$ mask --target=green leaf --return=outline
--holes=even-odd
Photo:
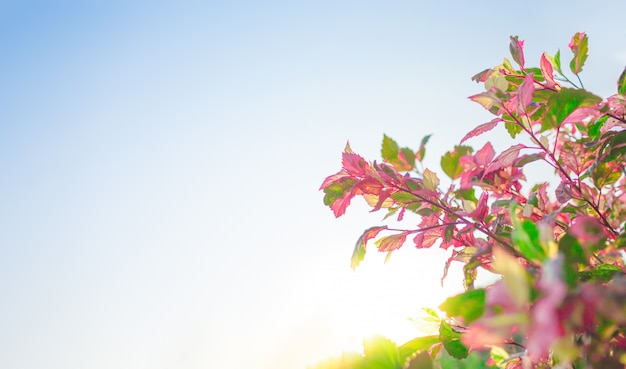
[[[620,233],[622,234],[618,235],[615,241],[615,247],[618,248],[625,248],[626,246],[626,233]]]
[[[465,359],[468,355],[468,349],[460,342],[461,333],[454,331],[450,325],[450,324],[445,321],[442,321],[440,326],[439,333],[439,338],[443,343],[444,347],[449,354],[453,357],[457,359]]]
[[[554,59],[554,68],[556,71],[562,75],[563,75],[561,64],[560,55],[560,50],[558,50],[555,55],[553,61]]]
[[[522,128],[522,127],[517,124],[508,122],[505,122],[505,127],[511,138],[515,138],[517,134],[521,133],[523,129]]]
[[[478,200],[475,195],[475,191],[473,187],[463,190],[459,189],[454,192],[455,196],[460,199],[464,199],[472,202],[476,204]]]
[[[430,134],[424,137],[421,142],[420,145],[419,149],[416,154],[416,159],[420,161],[423,161],[425,156],[425,147],[429,140],[431,136]]]
[[[610,264],[600,264],[592,269],[578,273],[581,281],[602,282],[607,282],[611,280],[615,274],[619,273],[623,273],[622,269],[619,266]]]
[[[441,166],[445,174],[449,176],[453,180],[458,178],[462,173],[462,168],[460,165],[459,160],[462,156],[473,153],[473,148],[469,146],[457,145],[453,150],[446,153],[441,159]]]
[[[470,352],[468,356],[462,360],[456,359],[445,353],[445,351],[441,353],[441,354],[435,362],[435,365],[439,364],[441,369],[496,369],[492,366],[488,366],[487,363],[489,359],[488,351],[480,350],[475,350]]]
[[[399,152],[399,147],[396,141],[384,134],[383,141],[381,150],[381,154],[384,161],[389,162],[396,160]]]
[[[424,185],[427,190],[433,191],[437,191],[440,182],[436,174],[427,168],[424,171],[423,175]]]
[[[619,78],[617,82],[617,86],[618,94],[626,95],[626,69],[625,67]]]
[[[394,342],[382,336],[375,336],[364,341],[365,367],[363,368],[372,369],[401,369],[402,367],[397,346]]]
[[[590,123],[587,127],[587,131],[590,138],[594,140],[598,139],[600,137],[601,133],[601,129],[604,124],[608,119],[609,117],[608,115],[604,115],[598,119],[594,122]]]
[[[587,263],[587,256],[585,251],[580,243],[577,238],[569,233],[565,233],[560,239],[558,245],[560,251],[564,254],[567,261],[570,262],[574,262],[586,265]]]
[[[323,190],[325,194],[323,201],[325,205],[330,206],[337,200],[341,198],[345,195],[352,190],[357,181],[349,177],[345,177],[333,183],[328,186]]]
[[[412,356],[416,353],[426,351],[432,347],[435,344],[440,342],[439,336],[426,336],[422,337],[415,338],[409,341],[402,345],[398,348],[400,360],[403,363]]]
[[[400,148],[396,141],[385,135],[384,134],[381,152],[384,161],[391,164],[399,171],[409,171],[415,168],[415,161],[416,159],[415,154],[410,148]]]
[[[464,323],[468,324],[480,318],[484,312],[486,298],[485,289],[476,289],[474,290],[470,290],[458,295],[448,298],[439,308],[443,311],[450,317],[462,317]]]
[[[602,160],[605,162],[610,162],[615,161],[618,157],[622,157],[626,155],[626,131],[620,131],[618,132],[610,132],[606,135],[610,135],[605,141],[602,146],[601,151],[604,151],[608,146],[608,150],[605,151],[606,155],[602,156]]]
[[[575,74],[579,74],[581,72],[588,55],[588,38],[585,33],[577,32],[572,39],[571,47],[574,55],[570,63],[570,67],[571,71]]]
[[[564,88],[551,95],[548,101],[546,110],[543,119],[543,123],[550,127],[555,128],[559,126],[564,120],[568,116],[576,109],[582,107],[587,107],[595,105],[601,102],[601,98],[585,90],[577,89]]]
[[[591,176],[597,189],[601,189],[605,186],[614,184],[618,180],[621,178],[622,174],[618,167],[620,163],[613,161],[608,162],[602,162],[595,166],[592,171]],[[626,155],[626,147],[622,148],[622,150]]]
[[[546,254],[541,242],[539,230],[537,226],[534,222],[527,220],[520,222],[516,222],[516,227],[512,234],[512,238],[514,242],[518,247],[522,255],[527,259],[531,261],[537,261],[541,262],[545,260]]]
[[[387,229],[387,226],[375,226],[368,229],[359,237],[356,243],[351,259],[351,268],[354,269],[357,267],[364,258],[366,251],[366,245],[369,240],[377,236],[380,231]]]

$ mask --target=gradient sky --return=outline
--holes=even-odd
[[[438,283],[446,252],[416,250],[408,245],[383,266],[384,256],[369,252],[363,265],[354,272],[348,267],[353,244],[364,229],[380,223],[383,214],[369,214],[360,200],[338,221],[324,205],[318,188],[323,178],[339,169],[341,152],[348,138],[354,150],[371,159],[378,159],[383,132],[405,146],[417,147],[423,135],[433,134],[426,153],[428,167],[438,171],[438,158],[474,126],[492,118],[465,97],[481,91],[469,77],[508,56],[509,34],[526,40],[526,63],[537,65],[541,52],[560,50],[569,62],[568,41],[576,31],[586,31],[590,38],[590,55],[583,76],[587,88],[605,97],[615,91],[615,81],[626,63],[625,3],[620,1],[531,1],[513,4],[459,1],[421,2],[339,1],[291,2],[254,1],[1,1],[0,7],[0,359],[0,368],[92,369],[239,368],[283,369],[300,368],[343,350],[356,350],[363,338],[379,332],[401,342],[420,333],[406,321],[423,306],[436,307],[445,296],[460,289],[458,270],[453,271],[443,290]],[[488,136],[499,143],[506,139],[501,129]]]

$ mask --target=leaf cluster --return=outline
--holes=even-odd
[[[440,307],[446,317],[440,321],[438,335],[418,338],[401,346],[380,337],[366,344],[364,354],[352,368],[416,368],[445,367],[444,361],[457,360],[456,367],[461,367],[468,357],[480,357],[490,365],[502,368],[591,367],[621,367],[626,359],[626,269],[624,261],[626,242],[626,70],[618,77],[616,94],[603,99],[584,88],[580,75],[588,55],[588,36],[578,31],[567,45],[572,54],[568,76],[563,69],[559,50],[553,56],[543,52],[538,67],[528,67],[524,55],[524,41],[511,36],[509,48],[515,67],[506,57],[501,64],[483,71],[471,78],[484,86],[484,91],[468,97],[494,115],[493,119],[474,128],[440,160],[441,170],[453,183],[443,190],[436,169],[425,167],[423,162],[429,135],[422,139],[417,150],[403,147],[387,135],[383,137],[380,163],[367,161],[347,146],[342,155],[342,169],[323,181],[324,201],[337,217],[343,215],[353,198],[361,197],[376,211],[385,211],[384,220],[393,217],[407,227],[397,228],[381,225],[369,228],[358,238],[350,265],[355,269],[365,256],[368,244],[372,243],[381,252],[391,253],[407,244],[423,249],[438,247],[447,250],[450,256],[444,267],[445,272],[452,263],[460,263],[464,271],[465,292],[447,299]],[[498,154],[489,142],[478,149],[468,145],[467,141],[494,129],[503,129],[517,142]],[[533,183],[527,180],[523,169],[532,162],[541,163],[554,178]],[[474,284],[479,269],[500,275],[500,279],[487,287],[477,288]]]

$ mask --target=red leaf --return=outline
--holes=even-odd
[[[352,269],[355,269],[363,259],[365,255],[366,247],[367,242],[371,239],[377,236],[380,231],[387,229],[387,226],[376,226],[368,229],[360,236],[356,243],[351,260],[351,265]]]
[[[470,214],[471,217],[480,221],[484,221],[488,214],[488,210],[489,210],[487,203],[488,197],[488,192],[484,191],[480,196],[476,209],[472,212]]]
[[[401,247],[404,243],[408,234],[406,231],[399,234],[389,236],[379,239],[376,243],[378,250],[382,252],[386,252],[393,251]]]
[[[349,205],[351,200],[354,196],[354,190],[352,190],[344,196],[338,199],[330,206],[335,216],[335,217],[339,217],[344,214],[345,214],[346,209]]]
[[[534,90],[534,73],[529,73],[524,79],[522,83],[519,88],[517,98],[518,103],[517,110],[518,113],[521,114],[525,113],[527,108],[532,101],[532,97]]]
[[[342,178],[349,177],[348,173],[342,170],[342,171],[327,177],[323,182],[321,186],[320,185],[320,190],[322,190],[329,186],[331,184],[342,179]]]
[[[464,136],[460,143],[462,143],[468,139],[482,134],[494,128],[497,124],[498,123],[502,121],[502,119],[500,118],[495,118],[489,122],[481,124],[468,133]]]
[[[342,155],[342,164],[344,169],[352,176],[361,176],[365,174],[365,170],[367,166],[367,164],[363,158],[357,154],[345,152]]]
[[[499,169],[506,166],[511,166],[519,156],[519,152],[522,148],[526,148],[526,146],[522,144],[518,144],[508,148],[496,157],[487,167],[485,171],[484,175]]]

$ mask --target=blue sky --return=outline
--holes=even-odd
[[[590,55],[583,77],[587,88],[603,96],[613,93],[616,79],[626,63],[626,32],[622,26],[626,5],[616,2],[530,2],[515,6],[446,1],[437,3],[352,1],[337,2],[99,1],[6,1],[0,3],[0,280],[2,328],[0,332],[0,368],[301,368],[329,355],[358,348],[362,338],[377,332],[400,341],[418,333],[405,321],[423,306],[437,306],[443,297],[460,288],[454,272],[442,290],[438,281],[445,252],[403,249],[383,266],[383,256],[371,252],[356,273],[348,267],[353,244],[363,229],[380,222],[382,214],[370,214],[359,201],[338,221],[323,204],[318,188],[324,177],[340,169],[340,152],[349,138],[354,151],[377,160],[383,132],[395,138],[401,145],[416,147],[424,135],[433,134],[426,156],[429,168],[438,169],[437,158],[459,141],[466,131],[491,117],[465,98],[481,90],[469,78],[478,71],[500,63],[507,54],[509,34],[526,40],[526,63],[537,64],[542,51],[566,50],[570,36],[580,30],[590,35]],[[502,131],[489,136],[496,144],[506,140]]]

